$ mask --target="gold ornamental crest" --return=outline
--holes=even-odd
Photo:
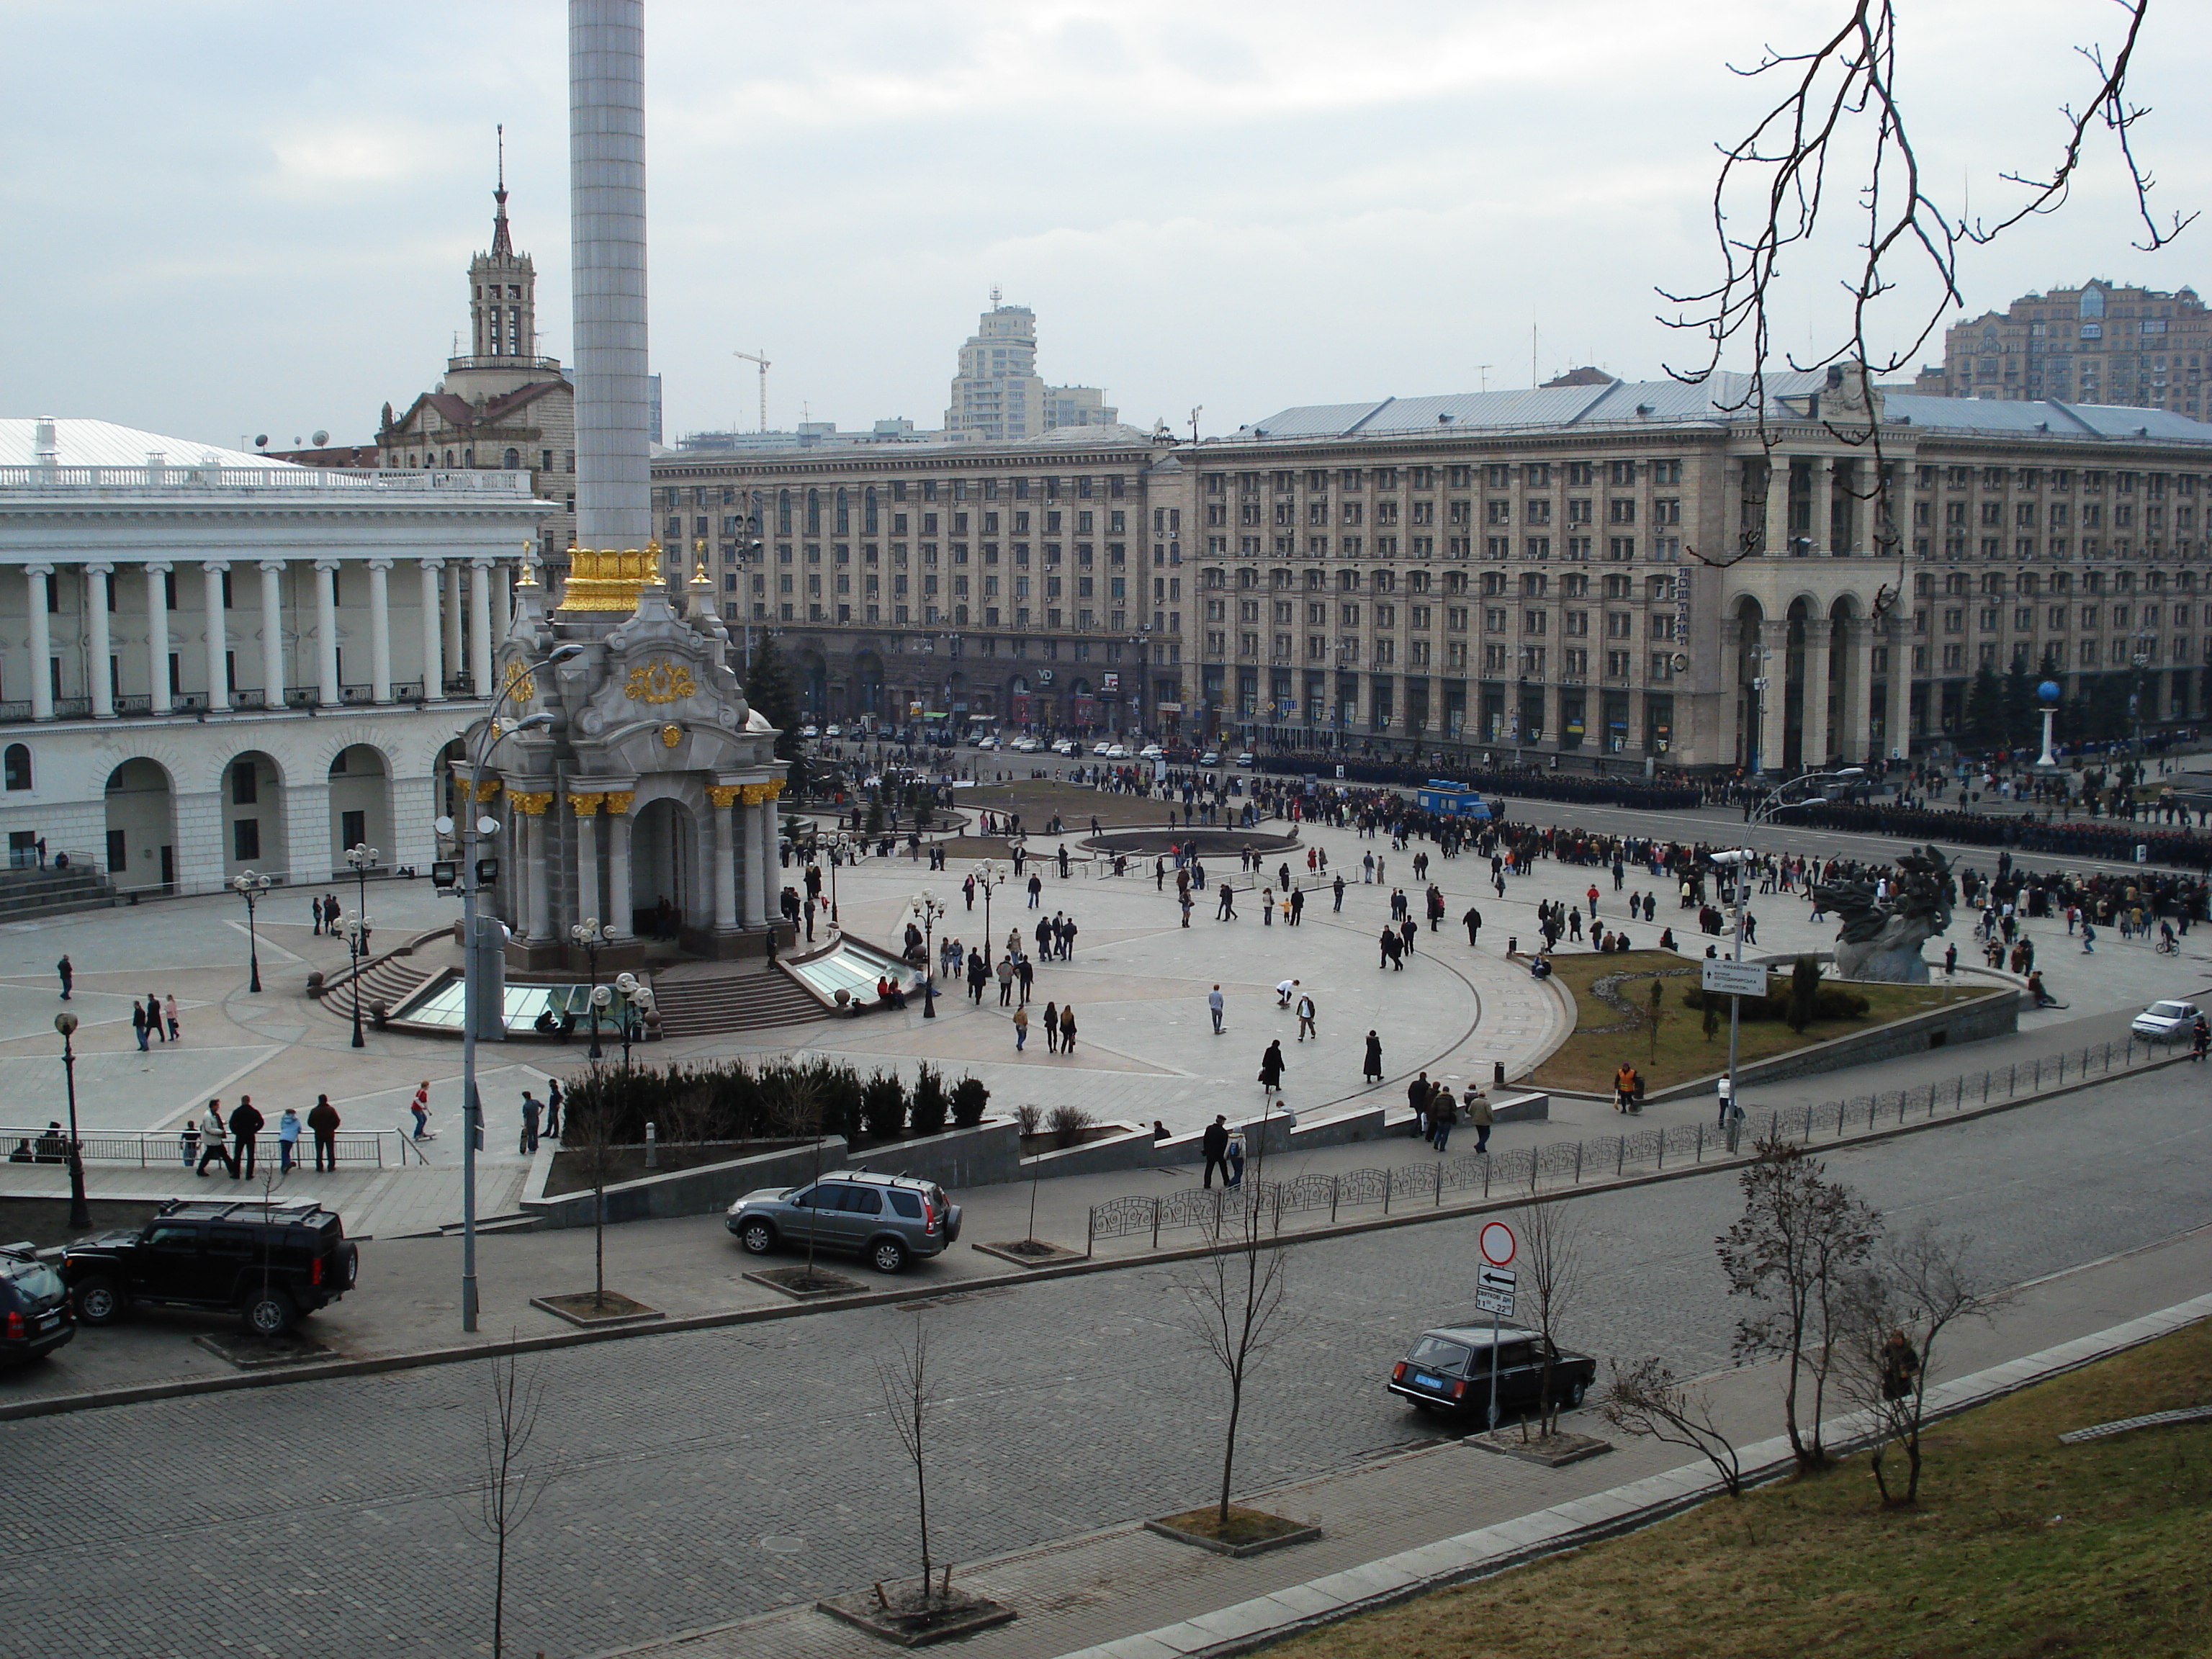
[[[625,688],[626,697],[652,705],[667,704],[696,694],[696,684],[687,665],[673,665],[664,659],[631,668]]]
[[[674,724],[667,724],[661,728],[660,737],[665,747],[673,750],[679,744],[684,734],[681,727]]]

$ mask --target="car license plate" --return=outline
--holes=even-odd
[[[1416,1372],[1413,1381],[1422,1387],[1441,1390],[1446,1388],[1444,1381],[1440,1377],[1425,1373]]]

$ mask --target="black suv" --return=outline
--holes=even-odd
[[[358,1248],[344,1237],[340,1217],[312,1201],[276,1203],[174,1200],[140,1231],[111,1233],[69,1245],[61,1268],[82,1322],[96,1327],[117,1321],[134,1301],[240,1313],[248,1331],[260,1336],[279,1335],[300,1316],[336,1301],[356,1285]]]
[[[72,1340],[76,1326],[63,1280],[27,1242],[0,1246],[0,1361],[21,1361],[40,1358]]]

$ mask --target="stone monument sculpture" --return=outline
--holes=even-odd
[[[1930,978],[1929,967],[1919,953],[1923,942],[1947,931],[1951,921],[1955,887],[1948,862],[1935,846],[1901,856],[1885,894],[1871,877],[1814,886],[1814,896],[1818,908],[1836,912],[1841,923],[1833,954],[1835,973],[1843,978],[1903,983],[1927,983]]]

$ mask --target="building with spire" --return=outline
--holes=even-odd
[[[386,469],[441,471],[496,469],[528,473],[527,493],[560,505],[539,526],[532,552],[547,568],[541,580],[557,586],[564,578],[566,550],[574,538],[576,453],[574,387],[559,360],[538,355],[534,262],[514,246],[503,179],[503,139],[490,248],[472,256],[468,270],[470,324],[466,350],[448,359],[444,379],[398,413],[386,403],[376,438],[374,464]]]

